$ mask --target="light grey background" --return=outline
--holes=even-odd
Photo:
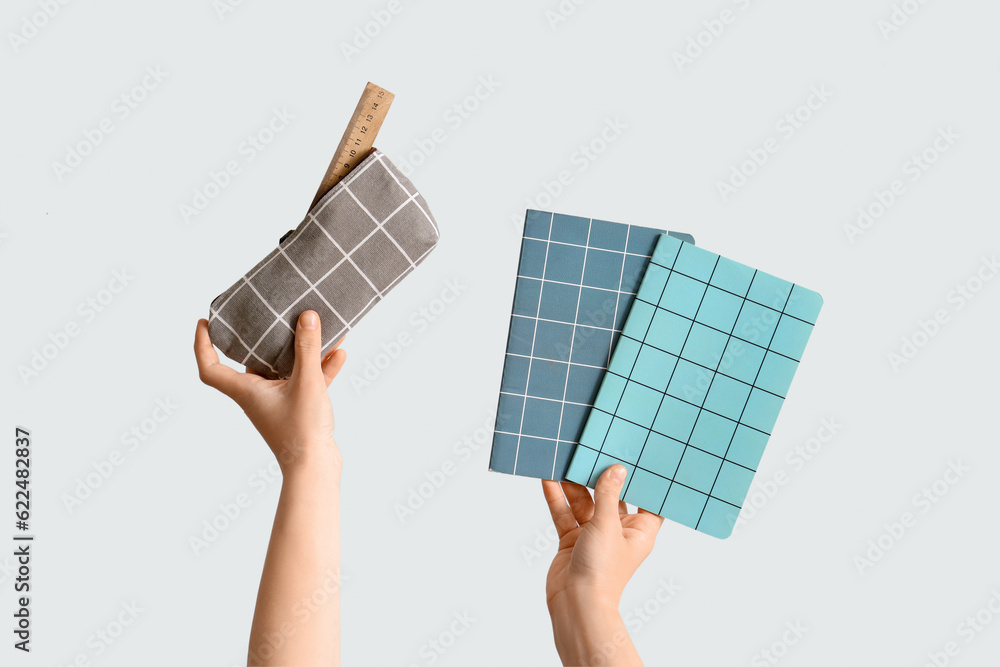
[[[750,494],[756,513],[725,542],[669,522],[624,596],[622,610],[647,665],[774,664],[760,651],[773,650],[782,665],[922,664],[954,640],[950,664],[982,665],[1000,650],[1000,618],[974,632],[965,625],[1000,589],[995,528],[998,280],[988,281],[959,309],[955,286],[973,280],[1000,246],[996,207],[1000,56],[995,32],[1000,6],[990,1],[895,3],[915,13],[889,33],[895,4],[889,0],[806,3],[789,0],[664,3],[562,2],[539,2],[400,2],[387,25],[350,59],[341,48],[390,3],[236,2],[220,15],[221,2],[70,2],[45,21],[38,0],[11,0],[4,7],[0,271],[3,325],[1,498],[6,498],[0,541],[13,534],[13,431],[16,424],[33,431],[34,651],[28,658],[2,646],[3,664],[68,665],[81,654],[98,665],[238,665],[244,658],[256,590],[280,482],[258,476],[272,456],[233,402],[199,383],[191,347],[195,326],[213,298],[268,251],[304,214],[366,80],[398,95],[377,144],[395,163],[422,162],[411,174],[443,228],[440,248],[347,338],[348,363],[332,390],[343,459],[343,664],[456,665],[557,664],[544,599],[545,572],[555,548],[538,482],[488,473],[488,445],[501,371],[524,208],[531,207],[692,232],[701,246],[821,292],[827,302]],[[780,148],[725,202],[716,185],[773,136]],[[195,554],[188,539],[244,492],[251,501],[209,547]],[[852,242],[844,229],[897,178],[906,188],[884,215]],[[107,116],[115,127],[75,170],[58,179],[53,167]],[[179,210],[232,159],[242,171],[187,223]],[[81,328],[37,376],[24,382],[17,371],[72,321]],[[71,512],[63,499],[116,449],[125,460]],[[448,461],[456,471],[403,523],[395,508]],[[276,107],[295,116],[251,162],[240,143],[267,126]],[[814,86],[833,95],[790,137],[776,123],[807,101]],[[959,136],[915,182],[906,163],[931,146],[942,127]],[[133,601],[142,608],[134,623],[98,655],[96,634]],[[168,73],[124,119],[115,100],[141,83],[147,66]],[[178,406],[132,452],[121,438],[154,416],[158,398]],[[592,163],[578,153],[617,118],[625,127]],[[0,613],[13,611],[12,557],[0,557]],[[888,356],[914,337],[923,346],[896,369]],[[686,67],[674,61],[691,38],[709,45]],[[390,363],[380,355],[403,332],[412,340]],[[45,23],[26,43],[11,43],[26,21]],[[122,269],[133,277],[120,293],[101,292]],[[476,619],[461,636],[449,637],[455,613]],[[919,327],[941,309],[947,320],[929,337]],[[369,363],[384,366],[370,385],[354,389]],[[725,10],[732,21],[714,38],[706,27]],[[545,191],[564,169],[570,182],[552,199]],[[452,304],[438,301],[451,280],[461,286]],[[888,530],[909,512],[914,518],[897,539]],[[952,482],[943,481],[952,461],[969,469]],[[91,319],[83,302],[112,297]],[[856,559],[878,557],[869,540],[890,548],[869,567]],[[794,453],[811,441],[815,455],[805,462]],[[436,655],[427,643],[440,637],[451,647]],[[477,107],[463,118],[449,111],[456,104]],[[789,622],[807,628],[792,646]],[[937,481],[936,503],[919,497]],[[411,156],[430,140],[432,155]]]

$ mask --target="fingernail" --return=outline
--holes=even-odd
[[[305,311],[300,317],[300,322],[303,328],[309,330],[313,330],[317,328],[318,322],[318,315],[313,311]]]
[[[619,465],[615,465],[612,470],[611,479],[616,482],[620,482],[624,481],[626,474],[626,470],[623,466]]]

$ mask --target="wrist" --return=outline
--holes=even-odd
[[[613,627],[622,622],[619,612],[619,601],[613,592],[593,587],[575,586],[561,590],[548,599],[548,608],[552,621],[557,646],[575,644],[583,638],[594,638],[604,636],[607,628]]]
[[[550,612],[554,614],[558,612],[571,615],[590,614],[598,614],[604,616],[611,614],[617,615],[620,602],[621,592],[606,586],[577,584],[565,588],[557,592],[548,598],[548,605]]]
[[[342,469],[342,461],[340,453],[335,441],[331,438],[327,440],[313,442],[290,444],[281,449],[277,459],[283,476],[286,480],[318,477],[328,480],[334,480],[339,483]]]
[[[575,588],[561,591],[549,599],[549,609],[552,620],[553,632],[556,648],[564,665],[626,665],[641,664],[634,661],[634,648],[618,609],[618,599],[608,591],[583,588]]]

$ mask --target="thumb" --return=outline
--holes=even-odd
[[[297,323],[294,341],[294,363],[293,370],[290,380],[293,384],[311,381],[318,378],[323,379],[321,363],[321,329],[318,315],[315,311],[307,310],[300,314]]]
[[[621,520],[619,510],[619,504],[620,494],[626,478],[626,470],[624,466],[616,464],[605,470],[595,484],[595,512],[592,520],[600,527],[605,526],[609,527],[616,526],[621,529]]]

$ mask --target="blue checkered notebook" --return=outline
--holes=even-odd
[[[527,210],[489,469],[521,476],[562,480],[622,327],[661,230],[585,218]],[[693,242],[688,234],[677,236]]]
[[[663,234],[659,239],[581,437],[565,477],[592,487],[605,468],[620,462],[629,470],[622,497],[627,502],[719,538],[729,537],[822,305],[821,295]]]

